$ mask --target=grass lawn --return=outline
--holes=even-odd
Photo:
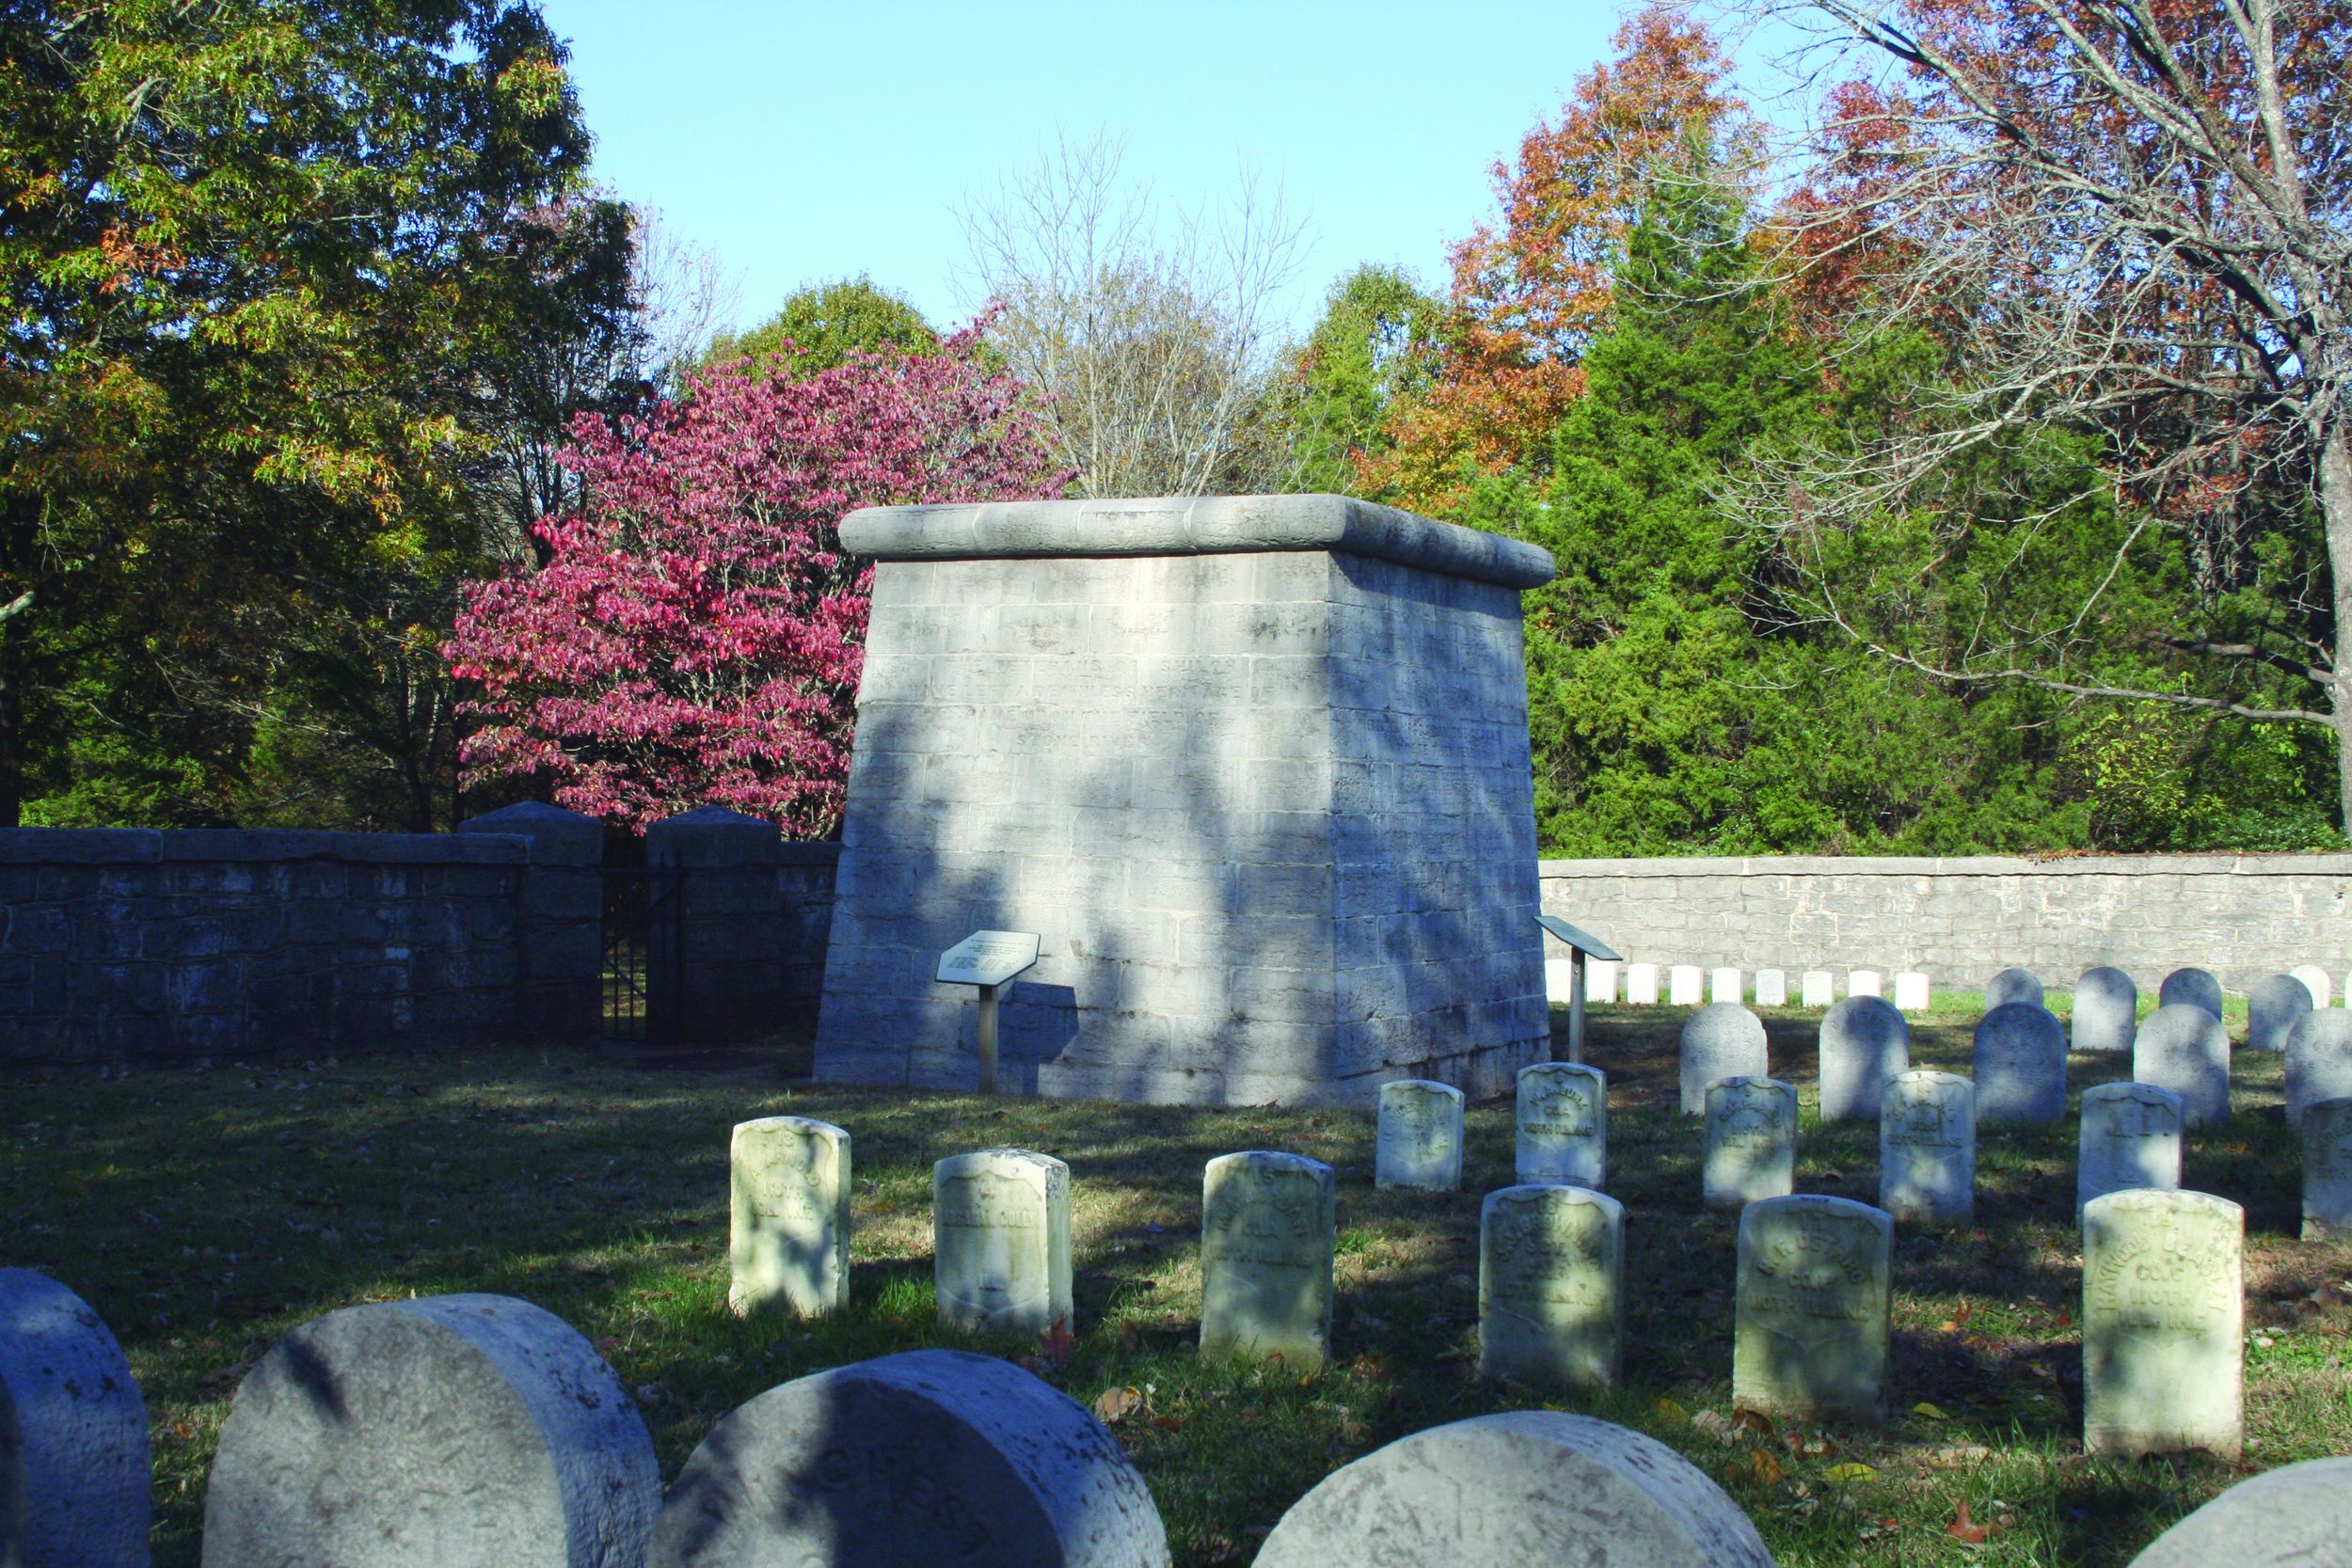
[[[1286,1506],[1335,1466],[1411,1431],[1549,1397],[1473,1382],[1478,1198],[1512,1179],[1508,1104],[1473,1107],[1461,1194],[1375,1193],[1369,1116],[1275,1110],[1207,1111],[819,1089],[784,1078],[773,1051],[670,1057],[520,1049],[0,1085],[0,1262],[42,1268],[87,1298],[119,1336],[145,1391],[155,1442],[158,1568],[197,1564],[205,1476],[234,1386],[248,1363],[301,1321],[354,1303],[463,1290],[514,1293],[553,1310],[593,1339],[638,1396],[668,1477],[723,1414],[777,1382],[855,1358],[963,1340],[935,1324],[930,1287],[930,1164],[948,1152],[1016,1144],[1057,1154],[1073,1172],[1078,1333],[1064,1362],[1012,1341],[977,1345],[1029,1360],[1083,1402],[1128,1386],[1141,1402],[1117,1425],[1152,1487],[1180,1564],[1246,1563]],[[1689,1455],[1749,1510],[1781,1564],[2122,1564],[2170,1522],[2246,1472],[2352,1449],[2352,1246],[2300,1243],[2298,1150],[2284,1122],[2277,1057],[2240,1059],[2230,1122],[2193,1135],[2185,1182],[2249,1210],[2248,1465],[2200,1457],[2113,1464],[2080,1452],[2079,1249],[2073,1223],[2074,1127],[1988,1130],[1979,1147],[1977,1228],[1897,1236],[1893,1419],[1883,1432],[1755,1432],[1728,1420],[1735,1222],[1699,1210],[1699,1126],[1674,1112],[1677,1008],[1598,1007],[1586,1054],[1611,1074],[1611,1191],[1626,1203],[1629,1307],[1625,1388],[1609,1398],[1554,1400],[1648,1432]],[[1296,1150],[1340,1172],[1337,1362],[1322,1378],[1200,1365],[1194,1354],[1201,1164],[1248,1147]],[[726,1313],[725,1149],[733,1122],[785,1111],[840,1122],[855,1138],[854,1309],[820,1324],[736,1321]],[[1768,1013],[1774,1069],[1804,1089],[1798,1189],[1876,1201],[1875,1128],[1813,1123],[1813,1014]],[[1914,1028],[1914,1064],[1967,1071],[1970,999],[1947,996]],[[2123,1058],[2074,1057],[2073,1087],[2127,1075]],[[1946,1532],[1963,1501],[1990,1538],[1965,1545]]]

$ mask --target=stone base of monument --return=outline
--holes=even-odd
[[[755,1564],[923,1564],[927,1568],[1168,1568],[1169,1555],[1161,1520],[1139,1473],[1115,1436],[1076,1402],[1010,1363],[961,1351],[908,1352],[833,1370],[778,1386],[744,1404],[710,1431],[678,1477],[646,1555],[646,1568],[735,1568]]]
[[[650,1437],[626,1389],[583,1337],[541,1307],[492,1293],[453,1295],[340,1309],[306,1324],[282,1339],[244,1380],[223,1430],[207,1494],[202,1555],[204,1568],[252,1568],[258,1564],[330,1564],[338,1568],[581,1568],[638,1561],[661,1503],[660,1479]]]

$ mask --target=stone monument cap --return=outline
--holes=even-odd
[[[941,954],[935,982],[992,986],[1001,985],[1033,966],[1039,959],[1041,939],[1037,933],[978,930]]]
[[[1620,961],[1621,955],[1577,927],[1557,916],[1538,913],[1537,922],[1546,931],[1565,943],[1594,958],[1609,961]]]
[[[1527,590],[1550,580],[1556,568],[1549,553],[1531,544],[1339,495],[1299,494],[1044,500],[874,507],[853,511],[840,524],[841,544],[850,552],[882,561],[1061,557],[1153,556],[1324,550],[1386,561],[1434,573]]]

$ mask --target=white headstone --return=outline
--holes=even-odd
[[[1331,1167],[1311,1159],[1280,1152],[1247,1151],[1213,1158],[1204,1172],[1200,1352],[1205,1360],[1279,1358],[1287,1370],[1317,1371],[1328,1355],[1333,1297],[1335,1184]]]
[[[1599,1568],[1772,1568],[1772,1560],[1742,1509],[1688,1461],[1653,1438],[1591,1418],[1552,1411],[1519,1410],[1474,1418],[1410,1434],[1330,1474],[1289,1510],[1255,1558],[1255,1568],[1560,1568],[1572,1563]]]
[[[1774,968],[1757,970],[1755,979],[1755,1003],[1759,1007],[1780,1007],[1788,1005],[1787,974],[1785,971]]]
[[[286,1337],[246,1375],[224,1425],[208,1485],[201,1549],[204,1568],[252,1568],[258,1564],[329,1564],[340,1568],[573,1568],[639,1561],[663,1499],[660,1470],[646,1428],[623,1385],[580,1334],[534,1305],[500,1294],[458,1294],[348,1307],[311,1321]]]
[[[2020,967],[2010,967],[1999,971],[1987,982],[1983,995],[1983,1007],[1988,1012],[2012,1003],[2026,1003],[2038,1006],[2046,1006],[2044,989],[2040,979],[2029,971]]]
[[[1703,973],[1697,965],[1679,964],[1673,966],[1670,972],[1670,1004],[1678,1006],[1697,1006],[1705,1004]]]
[[[1994,1008],[1982,1016],[1973,1034],[1971,1076],[1975,1086],[1977,1117],[1979,1123],[2051,1123],[2063,1119],[2066,1113],[2067,1050],[2064,1030],[2055,1016],[2038,1004],[2017,1002]]]
[[[745,1315],[775,1307],[810,1317],[846,1308],[850,1301],[850,1248],[852,1141],[844,1129],[817,1119],[780,1115],[736,1125],[730,1142],[730,1308]]]
[[[1624,1317],[1622,1208],[1615,1199],[1583,1187],[1528,1183],[1487,1194],[1482,1204],[1479,1294],[1481,1346],[1479,1375],[1538,1384],[1607,1388],[1617,1383]]]
[[[2137,1025],[2137,990],[2130,975],[2121,969],[2103,966],[2085,971],[2077,982],[2072,1000],[2072,1049],[2080,1052],[2128,1052],[2132,1047]]]
[[[128,1362],[102,1318],[67,1287],[31,1269],[0,1268],[0,1560],[12,1568],[146,1568],[149,1560],[151,1453],[145,1405]]]
[[[1588,1004],[1614,1004],[1618,998],[1619,963],[1613,960],[1591,958],[1586,962],[1586,990]]]
[[[1464,1098],[1460,1090],[1445,1084],[1424,1080],[1401,1080],[1383,1085],[1379,1094],[1375,1158],[1375,1186],[1446,1192],[1458,1190],[1462,1178]]]
[[[2086,1204],[2083,1216],[2084,1291],[2083,1327],[2086,1446],[2092,1454],[2127,1457],[2203,1449],[2234,1463],[2240,1456],[2243,1432],[2243,1212],[2238,1205],[2201,1192],[2141,1190],[2110,1193]]]
[[[2182,1165],[2183,1105],[2179,1096],[2162,1088],[2137,1083],[2112,1083],[2086,1088],[2082,1094],[2078,1139],[2077,1221],[2089,1200],[2111,1192],[2141,1188],[2170,1190],[2179,1187]]]
[[[912,1351],[832,1369],[776,1386],[746,1402],[713,1427],[678,1475],[645,1559],[646,1568],[747,1568],[754,1564],[922,1563],[928,1568],[1168,1568],[1166,1534],[1145,1482],[1117,1438],[1080,1403],[1009,1361],[953,1350]]]
[[[1888,1078],[1908,1069],[1908,1023],[1895,1007],[1876,996],[1848,997],[1826,1009],[1818,1030],[1819,1116],[1825,1121],[1851,1119],[1876,1120],[1883,1083]]]
[[[2293,967],[2288,973],[2305,984],[2314,1008],[2325,1008],[2329,1006],[2332,990],[2330,976],[2325,969],[2312,963]]]
[[[1921,1012],[1929,1009],[1931,990],[1929,976],[1921,972],[1899,972],[1894,977],[1894,1002],[1899,1010],[1906,1012]]]
[[[1074,1326],[1072,1282],[1069,1170],[1063,1161],[1019,1148],[994,1148],[948,1157],[934,1164],[933,1198],[935,1292],[940,1322],[962,1329],[1028,1337],[1044,1332],[1060,1321]]]
[[[1568,1006],[1573,996],[1574,959],[1563,958],[1551,958],[1545,960],[1547,1001],[1553,1006]]]
[[[2249,1026],[2246,1043],[2249,1050],[2282,1051],[2295,1025],[2313,1012],[2312,993],[2303,980],[2292,974],[2274,974],[2256,981],[2249,990]]]
[[[2302,1237],[2307,1240],[2352,1238],[2352,1097],[2318,1100],[2305,1108],[2298,1123],[2302,1145],[2303,1175]]]
[[[1807,1007],[1827,1007],[1835,1002],[1834,975],[1828,971],[1812,970],[1804,972],[1802,976],[1802,1005]]]
[[[1684,1022],[1679,1040],[1679,1099],[1683,1115],[1704,1115],[1708,1085],[1726,1076],[1768,1076],[1767,1037],[1761,1021],[1745,1007],[1733,1003],[1704,1006]]]
[[[1793,1421],[1839,1420],[1874,1424],[1884,1417],[1890,1332],[1892,1219],[1879,1209],[1825,1195],[1797,1195],[1756,1201],[1741,1211],[1739,1224],[1733,1386],[1734,1405]]]
[[[2290,1035],[2283,1053],[2285,1095],[2289,1125],[2294,1126],[2307,1106],[2321,1100],[2352,1095],[2352,1012],[2335,1009],[2313,1013],[2298,1022]]]
[[[1879,972],[1868,970],[1854,970],[1848,973],[1848,996],[1882,996],[1882,978]]]
[[[2198,1004],[2174,1002],[2159,1006],[2137,1031],[2133,1053],[2133,1079],[2178,1093],[2184,1103],[2185,1126],[2195,1127],[2226,1120],[2229,1111],[2231,1043],[2217,1016]]]
[[[1881,1208],[1899,1222],[1945,1227],[1968,1225],[1972,1221],[1975,1165],[1975,1111],[1973,1087],[1966,1078],[1930,1069],[1910,1069],[1890,1079],[1885,1086],[1880,1117]]]
[[[2161,981],[2158,998],[2159,1006],[2185,1004],[2201,1007],[2217,1020],[2220,1018],[2223,1008],[2223,991],[2217,978],[2202,968],[2187,967],[2171,972]]]
[[[1713,1003],[1738,1003],[1743,1000],[1743,986],[1742,972],[1736,968],[1717,967],[1710,974],[1708,1000]]]
[[[2311,1459],[2279,1467],[2238,1482],[2174,1525],[2132,1560],[2128,1568],[2313,1568],[2347,1561],[2345,1543],[2352,1540],[2352,1456]]]
[[[1735,1209],[1762,1198],[1785,1196],[1792,1193],[1798,1117],[1798,1096],[1793,1085],[1769,1077],[1737,1076],[1720,1079],[1708,1087],[1702,1194],[1705,1206]]]
[[[1627,970],[1627,1004],[1637,1006],[1656,1005],[1659,999],[1658,979],[1658,967],[1652,963],[1629,963]]]
[[[1565,1183],[1599,1190],[1606,1185],[1607,1123],[1606,1076],[1598,1069],[1581,1063],[1539,1063],[1521,1069],[1516,1077],[1516,1180],[1520,1183]]]

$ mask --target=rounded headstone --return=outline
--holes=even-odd
[[[2312,998],[2312,1004],[2314,1008],[2325,1008],[2329,1006],[2332,990],[2331,980],[2328,971],[2316,965],[2305,964],[2293,967],[2288,973],[2296,978],[2303,982]]]
[[[937,1309],[942,1323],[968,1330],[1030,1336],[1073,1322],[1069,1169],[1060,1160],[1024,1148],[995,1148],[951,1156],[935,1163],[933,1186],[934,1276]]]
[[[1879,1114],[1881,1086],[1886,1079],[1908,1069],[1908,1022],[1898,1009],[1876,995],[1850,996],[1827,1009],[1819,1027],[1820,1115],[1822,1120],[1874,1119]]]
[[[851,1139],[842,1128],[812,1118],[780,1115],[737,1124],[730,1139],[730,1308],[741,1315],[780,1308],[807,1317],[845,1309],[850,1304]]]
[[[2112,1083],[2088,1087],[2082,1094],[2078,1132],[2077,1221],[2089,1201],[2111,1192],[2141,1188],[2168,1190],[2179,1187],[2182,1165],[2183,1104],[2178,1095],[2153,1085],[2133,1083]]]
[[[2312,992],[2303,981],[2291,974],[2274,974],[2259,980],[2249,990],[2249,1026],[2246,1043],[2249,1050],[2282,1051],[2296,1024],[2314,1012]]]
[[[1704,973],[1698,965],[1672,965],[1669,975],[1670,989],[1669,999],[1671,1006],[1700,1006],[1704,1001]]]
[[[2288,1465],[2241,1481],[2181,1520],[2133,1560],[2128,1568],[2309,1568],[2352,1560],[2352,1457],[2338,1456]]]
[[[1436,1081],[1406,1079],[1382,1085],[1378,1099],[1375,1148],[1375,1186],[1452,1193],[1460,1187],[1463,1154],[1463,1094],[1458,1088]]]
[[[2038,977],[2029,971],[2020,967],[2010,967],[1998,972],[1988,982],[1983,992],[1983,1005],[1987,1013],[2012,1003],[2026,1003],[2039,1007],[2046,1005],[2044,989]]]
[[[2173,1003],[2159,1006],[2137,1030],[2133,1047],[2133,1079],[2177,1093],[2183,1101],[2185,1125],[2192,1127],[2222,1121],[2228,1117],[2231,1054],[2228,1037],[2217,1015],[2194,1003]]]
[[[2302,1239],[2309,1240],[2352,1238],[2352,1097],[2316,1100],[2305,1108],[2297,1123],[2302,1146],[2303,1187]]]
[[[1738,1210],[1749,1202],[1792,1193],[1798,1120],[1798,1095],[1792,1085],[1770,1078],[1737,1076],[1717,1081],[1708,1088],[1702,1174],[1702,1199],[1707,1207]]]
[[[2326,1012],[2315,1011],[2297,1021],[2288,1037],[2284,1052],[2285,1094],[2290,1125],[2294,1125],[2307,1106],[2322,1100],[2352,1095],[2352,1012],[2335,1008]]]
[[[2067,1050],[2064,1032],[2057,1018],[2038,1003],[2016,1002],[1991,1009],[1979,1022],[1974,1033],[1972,1069],[1978,1122],[2052,1123],[2065,1117]]]
[[[2123,1052],[2131,1050],[2136,1027],[2137,994],[2136,984],[2125,971],[2103,965],[2085,971],[2078,980],[2072,1000],[2072,1049],[2082,1052]]]
[[[1571,1562],[1619,1568],[1772,1568],[1772,1560],[1744,1511],[1693,1465],[1655,1439],[1592,1418],[1550,1411],[1515,1411],[1459,1421],[1406,1436],[1332,1473],[1285,1513],[1255,1560],[1257,1568],[1318,1568],[1375,1563],[1387,1568],[1552,1568]]]
[[[1703,1116],[1708,1085],[1726,1076],[1768,1076],[1766,1032],[1759,1018],[1741,1005],[1725,1003],[1706,1006],[1692,1015],[1681,1029],[1679,1050],[1679,1099],[1683,1115]]]
[[[1733,1385],[1734,1405],[1797,1421],[1844,1420],[1874,1425],[1885,1415],[1891,1327],[1891,1260],[1893,1218],[1879,1209],[1833,1196],[1807,1194],[1757,1200],[1742,1209],[1738,1226]]]
[[[1607,1388],[1618,1380],[1623,1332],[1623,1209],[1615,1199],[1584,1187],[1529,1183],[1489,1193],[1482,1203],[1480,1239],[1480,1376],[1529,1382]]]
[[[1169,1559],[1165,1531],[1144,1481],[1118,1440],[1079,1403],[1009,1361],[950,1350],[923,1350],[840,1367],[771,1388],[717,1423],[691,1457],[673,1488],[644,1560],[648,1568],[733,1568],[739,1564],[923,1564],[928,1568],[1166,1568]]]
[[[2223,993],[2218,981],[2212,974],[2200,968],[2189,967],[2173,971],[2161,981],[2158,999],[2159,1006],[2190,1005],[2201,1007],[2217,1020],[2222,1016]]]
[[[1534,1064],[1517,1073],[1515,1175],[1519,1183],[1567,1183],[1598,1190],[1606,1186],[1607,1135],[1607,1093],[1605,1074],[1590,1065],[1556,1062]]]
[[[1910,1069],[1892,1078],[1884,1087],[1880,1120],[1881,1209],[1899,1222],[1942,1226],[1967,1225],[1973,1218],[1976,1113],[1973,1085],[1965,1077],[1930,1069]]]
[[[2235,1462],[2243,1444],[2244,1214],[2239,1205],[2202,1192],[2141,1190],[2110,1193],[2089,1201],[2083,1212],[2083,1311],[2085,1444],[2092,1454],[2131,1456],[2201,1449]]]
[[[1274,1151],[1244,1151],[1213,1158],[1204,1166],[1200,1352],[1207,1361],[1279,1358],[1293,1371],[1318,1370],[1328,1356],[1334,1290],[1336,1193],[1334,1173],[1328,1165],[1307,1157]]]
[[[11,1568],[144,1568],[149,1560],[151,1455],[144,1402],[123,1353],[99,1315],[68,1288],[31,1269],[0,1268],[0,1561]]]
[[[207,1493],[202,1555],[204,1568],[247,1568],[260,1563],[331,1564],[347,1568],[615,1568],[640,1560],[662,1497],[660,1475],[647,1430],[619,1380],[580,1335],[535,1305],[496,1294],[458,1294],[344,1308],[310,1322],[283,1338],[243,1381],[223,1430]]]

